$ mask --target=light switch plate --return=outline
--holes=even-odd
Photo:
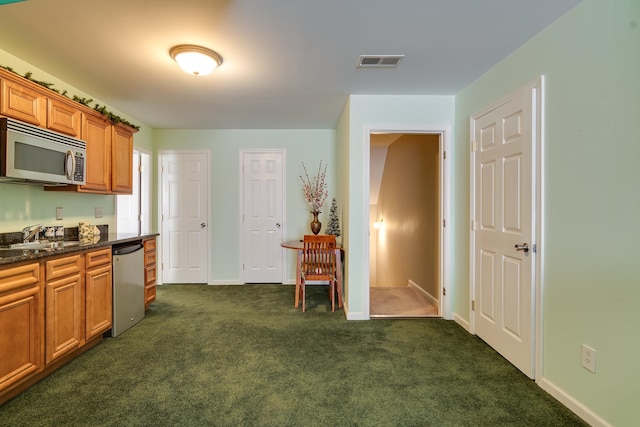
[[[62,220],[63,218],[63,208],[61,207],[56,207],[56,220]]]
[[[95,210],[95,218],[102,218],[103,216],[103,208],[101,207],[96,207]]]

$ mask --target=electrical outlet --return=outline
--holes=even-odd
[[[596,373],[596,350],[584,344],[582,346],[582,366],[593,373]]]
[[[103,208],[101,207],[96,207],[95,210],[95,218],[102,218],[103,216]]]
[[[63,208],[61,207],[56,207],[56,220],[62,220],[63,218]]]

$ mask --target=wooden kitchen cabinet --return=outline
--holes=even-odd
[[[137,130],[123,123],[113,124],[106,116],[86,105],[74,101],[34,82],[9,71],[0,68],[0,115],[17,119],[44,128],[49,129],[81,139],[86,142],[86,184],[81,186],[73,185],[45,187],[45,191],[69,191],[106,194],[132,194],[133,182],[133,135]]]
[[[86,332],[85,336],[87,340],[99,335],[108,330],[112,327],[112,252],[110,247],[108,248],[85,253],[85,263],[86,321],[85,319]]]
[[[145,310],[149,309],[149,305],[156,299],[156,273],[157,269],[156,254],[156,238],[145,239],[143,243],[144,247],[144,264],[145,272],[144,270],[145,294]]]
[[[83,330],[84,324],[84,315],[82,271],[82,256],[78,254],[45,261],[45,276],[46,280],[45,291],[45,361],[47,365],[64,355],[82,346],[85,342]]]
[[[111,192],[119,194],[132,194],[133,184],[133,132],[131,128],[121,125],[113,125],[112,130],[111,163]]]
[[[52,99],[47,99],[47,128],[51,130],[63,133],[76,138],[81,138],[82,116],[81,111],[71,105]]]
[[[78,187],[78,191],[101,192],[109,192],[111,187],[111,136],[112,138],[111,124],[101,118],[85,114],[82,118],[82,139],[87,143],[86,163],[85,167],[86,171],[86,184]]]
[[[29,88],[11,79],[5,78],[0,79],[0,114],[30,123],[42,127],[46,127],[46,116],[47,98],[42,92]]]
[[[0,268],[0,394],[13,385],[24,380],[41,371],[44,365],[43,357],[44,301],[40,279],[40,264],[36,262],[22,265]]]

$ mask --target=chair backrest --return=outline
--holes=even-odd
[[[302,272],[307,280],[329,280],[336,275],[336,237],[333,235],[305,235],[303,241]]]

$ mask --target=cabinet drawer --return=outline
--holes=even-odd
[[[30,264],[14,267],[0,269],[0,296],[5,293],[12,292],[24,288],[38,287],[40,278],[40,270],[38,262]]]
[[[156,263],[156,252],[154,251],[152,252],[145,252],[144,255],[144,265],[147,266],[151,265]]]
[[[153,285],[145,286],[145,309],[148,308],[149,304],[156,300],[156,288],[155,284]]]
[[[156,265],[154,264],[155,265],[146,266],[145,269],[145,284],[147,285],[151,284],[155,284],[156,280]]]
[[[156,239],[147,239],[149,240],[144,240],[144,251],[146,252],[155,251],[156,249]]]
[[[110,265],[112,261],[112,252],[111,247],[99,250],[91,252],[85,253],[85,265],[86,269],[89,269],[108,264]]]
[[[73,255],[46,261],[45,266],[45,276],[47,281],[63,277],[72,274],[82,272],[82,266],[81,255]]]

